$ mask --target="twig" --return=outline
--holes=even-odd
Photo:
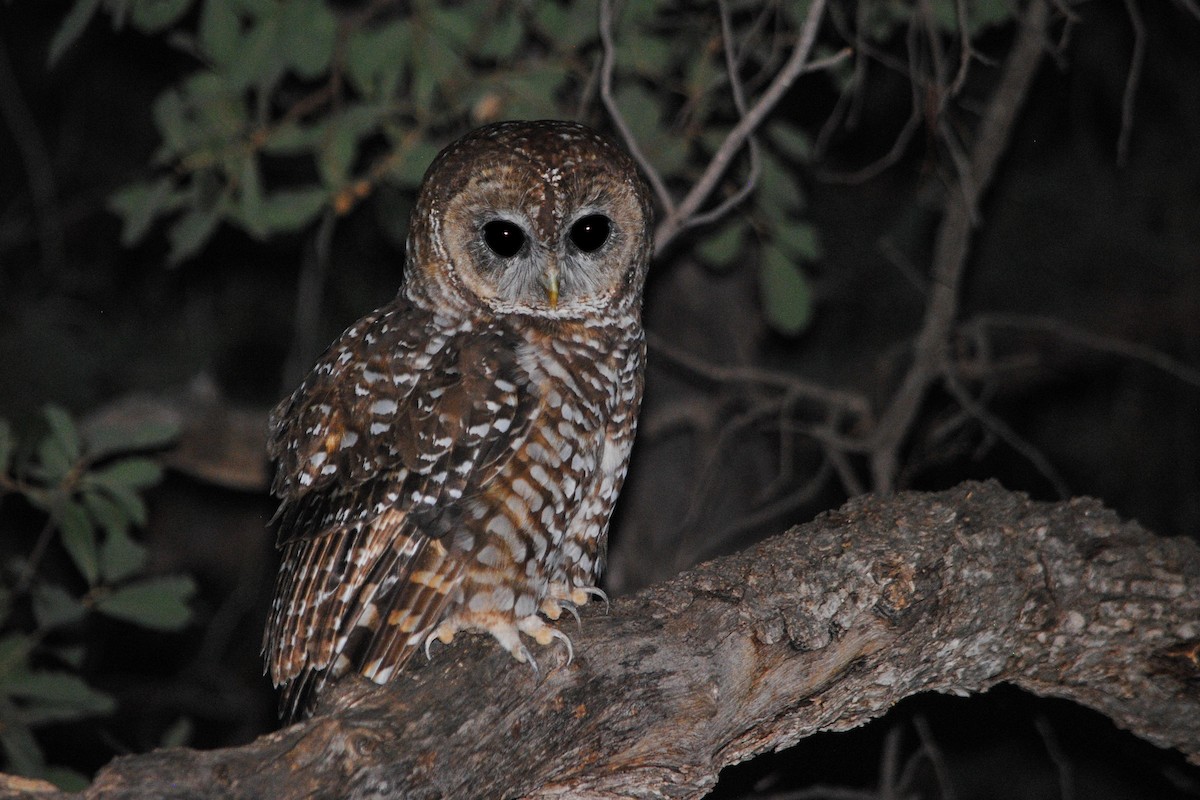
[[[932,734],[928,721],[922,715],[917,715],[913,721],[914,726],[922,743],[922,747],[932,767],[941,795],[941,800],[956,800],[957,796],[950,778],[950,771],[940,748]]]
[[[621,112],[612,92],[612,83],[615,66],[615,47],[612,34],[613,15],[610,0],[600,0],[599,9],[599,31],[603,52],[600,76],[600,96],[627,149],[644,173],[666,214],[671,215],[675,213],[674,202],[659,173],[642,151],[633,133]]]
[[[1121,125],[1117,147],[1117,165],[1124,167],[1128,161],[1134,116],[1134,105],[1144,63],[1146,32],[1143,18],[1135,0],[1123,0],[1134,34],[1134,43],[1129,70],[1126,79],[1122,101]]]
[[[916,68],[911,66],[907,73],[910,93],[910,114],[887,152],[877,160],[851,173],[845,173],[821,170],[818,174],[821,179],[831,183],[853,184],[865,182],[872,179],[896,163],[904,154],[921,125],[924,109],[919,79],[912,71]],[[906,46],[908,51],[910,64],[914,63],[917,57],[917,49],[915,41],[916,26],[914,21],[910,23],[906,37]],[[873,50],[864,44],[858,45],[866,56],[874,56]],[[865,61],[865,57],[859,60],[861,65]],[[888,65],[887,61],[881,59],[881,63]],[[892,68],[899,68],[897,64]],[[821,135],[825,135],[824,128]]]
[[[958,31],[960,52],[959,65],[956,75],[947,93],[947,99],[956,97],[964,86],[971,61],[974,55],[974,51],[971,45],[967,17],[966,0],[954,0],[956,20]]]
[[[946,372],[943,382],[946,388],[963,408],[996,436],[1026,458],[1042,476],[1050,482],[1061,499],[1067,499],[1070,495],[1069,485],[1045,455],[1032,444],[1022,437],[1009,425],[986,409],[982,404],[975,400],[952,372]]]
[[[809,479],[795,490],[742,515],[737,520],[715,535],[706,538],[698,555],[699,561],[723,552],[743,534],[763,524],[776,520],[783,520],[784,515],[812,501],[826,484],[833,470],[831,460],[825,459]],[[693,551],[690,556],[697,557]]]
[[[865,397],[856,393],[835,389],[786,373],[751,367],[737,367],[712,364],[670,344],[659,335],[651,332],[647,334],[648,345],[654,357],[664,359],[694,375],[716,383],[727,383],[743,385],[757,384],[794,393],[799,399],[811,401],[829,409],[835,409],[853,416],[859,422],[866,421],[870,414],[870,407]]]
[[[1194,0],[1176,0],[1177,3],[1199,20],[1200,20],[1200,5]]]
[[[950,334],[958,311],[959,287],[970,249],[972,229],[971,205],[986,189],[1006,148],[1021,105],[1027,94],[1040,59],[1048,13],[1045,1],[1035,0],[1028,5],[1020,24],[1020,31],[1003,75],[984,116],[971,154],[969,175],[973,196],[948,197],[946,211],[935,242],[930,297],[923,323],[914,345],[914,359],[899,388],[893,396],[869,442],[871,472],[875,490],[883,492],[894,491],[900,451],[932,383],[946,371]]]
[[[712,192],[736,154],[797,78],[805,71],[827,0],[812,0],[797,42],[788,60],[759,99],[739,121],[725,138],[702,175],[678,206],[670,210],[655,231],[655,252],[660,253],[683,230]],[[602,0],[602,26],[604,21],[603,9],[608,6],[608,0]],[[611,32],[605,56],[610,58]],[[611,84],[611,70],[605,71]]]
[[[1059,800],[1074,800],[1074,776],[1072,767],[1061,747],[1052,727],[1045,717],[1039,716],[1035,719],[1034,724],[1046,749],[1047,753],[1055,768],[1059,784]]]
[[[1185,364],[1154,348],[1117,337],[1100,334],[1077,327],[1058,319],[1043,316],[997,313],[978,315],[961,327],[965,330],[1004,327],[1043,332],[1090,349],[1113,354],[1146,364],[1192,386],[1200,388],[1200,369]]]
[[[690,221],[688,226],[701,226],[720,219],[752,193],[757,183],[760,170],[760,158],[758,142],[755,136],[751,135],[747,140],[750,164],[748,175],[740,188],[723,202],[707,212],[694,215]],[[735,107],[740,116],[744,116],[747,112],[744,88],[739,75],[731,20],[727,0],[719,0],[718,5],[720,16],[726,66]]]
[[[303,263],[296,292],[295,313],[291,348],[285,363],[282,392],[288,393],[301,381],[319,345],[316,338],[319,334],[318,322],[322,298],[330,261],[332,237],[337,215],[333,207],[328,207],[325,212],[313,239],[313,244]]]
[[[38,235],[43,274],[47,277],[57,272],[65,263],[65,236],[62,218],[56,202],[56,182],[50,156],[16,79],[7,50],[0,38],[0,115],[9,129],[21,157],[29,187]]]

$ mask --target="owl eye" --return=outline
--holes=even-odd
[[[608,217],[598,214],[593,214],[583,217],[573,224],[570,230],[570,239],[578,249],[584,252],[594,252],[604,245],[610,235],[611,222]]]
[[[514,223],[503,220],[495,220],[484,224],[483,229],[483,235],[485,243],[492,252],[503,258],[510,258],[518,254],[524,245],[526,237],[522,229]]]

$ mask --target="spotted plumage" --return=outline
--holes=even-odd
[[[568,638],[546,622],[588,600],[603,566],[609,518],[624,479],[642,393],[644,341],[639,312],[650,246],[650,195],[626,153],[577,123],[543,122],[496,124],[474,131],[442,151],[425,176],[410,224],[404,283],[395,300],[351,326],[326,352],[300,387],[271,413],[270,454],[278,461],[273,491],[281,500],[275,520],[283,561],[263,645],[270,676],[283,690],[283,712],[291,717],[311,709],[327,681],[353,670],[384,684],[417,652],[462,630],[488,632],[519,661],[533,660],[521,636],[543,644]]]

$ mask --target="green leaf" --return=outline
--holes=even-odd
[[[272,130],[262,147],[262,152],[272,155],[285,156],[306,155],[316,150],[324,135],[327,120],[323,119],[316,124],[304,125],[291,121],[282,124]]]
[[[248,154],[241,159],[240,179],[234,205],[230,213],[256,239],[264,239],[272,232],[264,223],[262,217],[263,195],[257,160],[252,154]]]
[[[317,77],[327,69],[332,57],[337,35],[337,21],[324,0],[292,0],[282,8],[279,47],[291,69],[301,78],[312,79]]]
[[[181,93],[175,89],[166,89],[156,99],[152,107],[152,115],[159,133],[163,140],[164,160],[169,160],[187,151],[190,146],[190,124],[187,118],[185,104]]]
[[[11,677],[0,685],[0,691],[10,698],[28,701],[32,705],[21,715],[31,722],[59,721],[93,715],[111,713],[115,708],[115,702],[112,697],[89,686],[78,676],[67,672],[37,671]]]
[[[576,57],[577,52],[584,43],[598,38],[598,16],[595,4],[584,2],[569,3],[564,7],[555,2],[543,2],[532,5],[536,28],[561,52]]]
[[[15,447],[15,442],[12,435],[11,425],[7,419],[0,418],[0,475],[6,474],[11,464],[13,452]]]
[[[261,211],[263,225],[272,232],[279,233],[299,230],[316,218],[325,207],[329,199],[328,190],[322,187],[315,187],[310,189],[288,190],[275,192],[264,198]]]
[[[785,253],[773,246],[768,246],[763,250],[760,283],[760,290],[766,321],[774,329],[781,334],[795,336],[806,328],[811,318],[812,301],[809,283],[796,265]]]
[[[62,663],[72,668],[77,671],[81,670],[87,655],[87,647],[82,644],[76,645],[63,645],[44,648],[57,658]]]
[[[507,101],[502,114],[506,117],[532,119],[552,117],[559,113],[553,103],[552,98],[558,94],[558,90],[567,78],[567,74],[561,66],[547,63],[540,65],[526,73],[509,79],[501,85]]]
[[[40,582],[34,586],[32,593],[32,609],[39,628],[44,631],[75,623],[86,616],[87,610],[80,600],[59,586]]]
[[[408,149],[389,172],[402,185],[412,187],[418,186],[426,170],[438,151],[437,147],[429,142],[423,140],[416,143]]]
[[[511,6],[501,11],[492,21],[492,25],[488,29],[479,49],[479,54],[486,58],[492,58],[503,61],[512,57],[525,38],[525,26],[523,21]]]
[[[155,219],[167,209],[167,200],[170,196],[174,185],[171,177],[163,177],[151,182],[138,182],[126,185],[110,196],[107,203],[108,209],[122,218],[121,244],[126,247],[132,247],[146,235]]]
[[[761,148],[760,153],[762,161],[758,191],[760,200],[758,205],[763,208],[774,209],[779,216],[795,213],[803,208],[804,202],[794,171],[776,158],[767,149]]]
[[[52,436],[62,449],[67,458],[72,462],[78,460],[81,454],[81,439],[78,431],[69,413],[58,405],[47,405],[42,411],[49,425]]]
[[[642,76],[661,81],[667,73],[672,61],[672,49],[670,39],[663,35],[654,34],[646,31],[632,30],[618,42],[619,57],[621,65],[626,65]],[[703,58],[702,54],[697,57]]]
[[[774,239],[783,250],[790,256],[799,261],[815,261],[824,257],[817,229],[811,223],[803,221],[795,221],[779,228],[775,232]]]
[[[383,98],[390,94],[386,87],[395,85],[411,50],[412,29],[408,19],[397,19],[373,29],[359,29],[352,32],[346,45],[346,65],[348,77],[358,91],[368,98]]]
[[[161,748],[180,747],[187,745],[191,741],[194,731],[194,725],[188,717],[181,717],[170,726],[163,734],[158,746]]]
[[[77,0],[74,4],[50,42],[48,57],[48,65],[54,66],[66,50],[79,38],[99,7],[101,0]]]
[[[728,267],[733,263],[735,258],[743,252],[743,241],[745,230],[745,225],[743,221],[735,218],[726,222],[703,239],[697,248],[697,253],[703,261],[713,267],[722,268]]]
[[[56,506],[55,518],[60,528],[62,542],[73,562],[86,579],[90,587],[96,584],[99,576],[96,532],[91,519],[81,504],[64,498]]]
[[[45,773],[45,760],[40,748],[29,727],[22,721],[19,710],[6,700],[0,704],[0,718],[5,722],[0,727],[0,742],[5,754],[5,771],[30,776],[37,776]]]
[[[152,629],[168,631],[180,630],[188,624],[192,616],[187,601],[195,592],[194,582],[187,575],[152,578],[129,584],[97,597],[96,608],[104,614]]]
[[[434,6],[424,15],[430,33],[442,40],[451,47],[464,48],[470,44],[476,32],[480,19],[475,10],[467,6],[457,8]]]
[[[180,427],[177,422],[160,419],[154,419],[131,424],[103,424],[88,428],[85,437],[87,452],[92,459],[99,459],[118,453],[136,452],[163,448],[173,443],[180,435]]]
[[[44,778],[54,784],[60,789],[66,792],[73,793],[81,792],[89,786],[90,782],[85,775],[67,767],[59,765],[51,765],[46,767],[43,773]]]
[[[194,209],[185,212],[183,216],[171,226],[168,235],[170,246],[168,261],[173,266],[181,263],[196,254],[204,246],[215,231],[220,219],[220,211],[216,208]]]
[[[232,87],[239,91],[256,85],[267,95],[286,67],[286,55],[278,46],[280,35],[280,18],[282,14],[282,5],[275,5],[273,13],[262,15],[243,35],[236,55],[226,66],[223,72]]]
[[[800,162],[807,162],[811,157],[811,141],[805,133],[781,121],[774,121],[767,126],[767,134],[772,143],[781,151],[792,160]]]
[[[230,0],[204,0],[200,15],[198,31],[200,49],[218,66],[224,65],[233,59],[237,52],[240,38],[241,24]]]
[[[147,510],[144,502],[136,490],[123,485],[115,484],[106,484],[101,486],[107,495],[113,499],[125,515],[135,524],[139,526],[145,526],[147,519]]]
[[[44,479],[53,482],[63,481],[75,463],[69,458],[62,445],[52,434],[41,440],[37,448],[38,462],[42,469]]]
[[[0,639],[0,682],[4,681],[9,676],[24,669],[29,655],[36,643],[26,634],[17,632],[6,635]]]
[[[122,506],[109,497],[94,489],[88,489],[83,492],[81,499],[85,507],[95,522],[101,526],[109,536],[126,534],[133,521]]]
[[[99,555],[100,571],[106,583],[116,583],[131,577],[143,569],[148,559],[147,549],[124,533],[110,533],[101,545]]]
[[[193,0],[133,0],[131,19],[133,26],[144,33],[157,33],[169,27],[181,18],[188,10]]]
[[[106,487],[118,485],[136,489],[144,489],[158,484],[162,477],[162,467],[153,459],[138,457],[131,457],[122,459],[102,468],[89,472],[88,480]]]

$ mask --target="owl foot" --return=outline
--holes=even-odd
[[[569,601],[548,597],[541,602],[540,611],[552,620],[558,620],[561,616],[564,610],[570,613],[574,618],[578,626],[581,626],[581,620],[575,604]]]
[[[610,602],[605,592],[595,586],[571,586],[567,583],[562,581],[555,581],[549,585],[546,600],[543,600],[542,609],[551,619],[557,619],[561,612],[561,608],[556,614],[547,609],[547,603],[551,603],[551,609],[560,606],[581,606],[587,604],[591,597],[595,597],[605,602],[607,615],[610,607]]]
[[[423,648],[427,659],[431,658],[431,646],[435,639],[449,645],[459,630],[470,630],[489,633],[517,662],[530,664],[536,675],[540,676],[540,670],[532,654],[521,639],[521,632],[532,638],[540,645],[545,646],[557,639],[564,643],[568,652],[567,665],[573,661],[573,646],[568,636],[548,625],[538,615],[530,615],[516,620],[515,625],[509,620],[500,620],[490,615],[489,619],[476,622],[460,619],[448,619],[436,626],[425,638]]]

